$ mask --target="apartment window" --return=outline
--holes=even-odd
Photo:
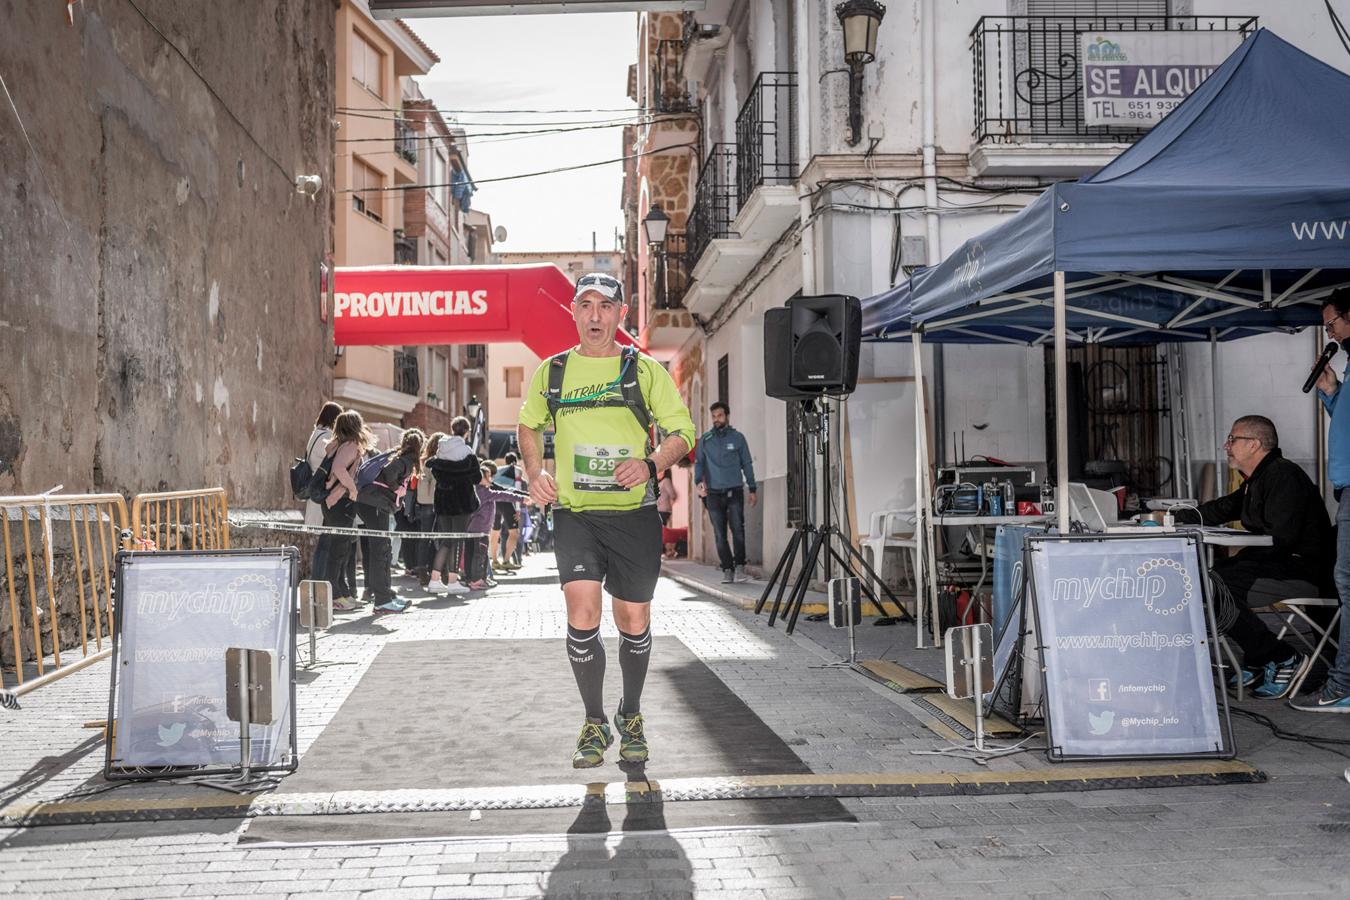
[[[383,98],[382,84],[383,54],[358,32],[352,31],[351,62],[353,79],[364,87],[378,98]]]
[[[428,401],[442,410],[448,409],[449,395],[448,373],[449,369],[447,357],[439,351],[433,350],[430,355],[431,359],[431,389],[435,396],[434,400],[428,397]]]
[[[717,400],[723,403],[729,404],[729,355],[724,355],[718,360],[717,367]]]
[[[355,210],[378,222],[382,222],[382,202],[383,196],[380,190],[384,185],[381,173],[361,160],[354,158],[352,174],[353,206]]]
[[[506,367],[504,370],[504,379],[506,387],[505,397],[509,398],[521,398],[522,392],[524,373],[523,367]]]
[[[429,182],[433,187],[429,188],[428,192],[439,207],[443,210],[448,207],[448,169],[446,157],[438,148],[431,155],[430,161]]]

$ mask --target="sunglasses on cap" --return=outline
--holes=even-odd
[[[622,284],[615,277],[602,273],[592,273],[582,276],[576,283],[574,300],[579,300],[584,293],[595,292],[612,301],[623,303]]]

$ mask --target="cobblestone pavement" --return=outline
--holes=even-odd
[[[1350,787],[1341,775],[1348,759],[1331,750],[1280,740],[1252,722],[1238,720],[1240,756],[1271,775],[1265,784],[970,797],[844,799],[857,823],[529,837],[492,835],[455,839],[286,846],[241,844],[239,820],[0,829],[0,897],[513,897],[888,898],[1045,895],[1136,898],[1190,896],[1350,896]],[[848,671],[810,668],[846,652],[843,634],[805,622],[792,637],[766,626],[733,600],[758,594],[753,584],[714,597],[666,578],[658,589],[654,632],[678,637],[816,772],[975,771],[973,762],[909,754],[941,743],[912,702]],[[521,574],[486,596],[433,598],[398,617],[346,616],[319,641],[322,659],[350,662],[301,679],[297,692],[301,753],[316,739],[383,645],[389,641],[558,637],[564,622],[549,556],[532,557]],[[0,711],[0,802],[49,799],[97,781],[104,753],[100,733],[83,726],[106,715],[109,669],[101,663],[25,697],[22,711]],[[913,629],[863,627],[858,630],[860,656],[883,655],[934,671],[936,652],[915,653]],[[1278,714],[1282,728],[1350,738],[1342,718]],[[1039,753],[997,761],[994,767],[1043,767]],[[715,573],[685,564],[679,574],[688,581],[715,580]],[[616,634],[607,615],[604,629],[611,643]],[[610,808],[617,827],[624,812]]]

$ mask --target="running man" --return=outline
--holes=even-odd
[[[520,415],[518,441],[532,499],[540,505],[554,504],[554,548],[567,611],[566,649],[584,706],[585,718],[573,757],[574,768],[598,767],[618,730],[622,760],[639,763],[649,757],[639,703],[650,657],[650,604],[661,569],[662,531],[655,500],[658,475],[690,452],[695,427],[670,375],[657,361],[615,342],[617,328],[628,312],[618,280],[597,272],[578,279],[572,310],[579,334],[579,346],[542,362],[532,377]],[[602,694],[606,657],[599,633],[603,589],[611,595],[614,618],[620,634],[618,652],[623,678],[623,694],[612,728],[605,714]],[[553,423],[557,478],[543,469],[542,430]],[[643,423],[656,425],[668,436],[653,450],[649,429]]]

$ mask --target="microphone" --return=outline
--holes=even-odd
[[[1310,392],[1326,367],[1339,348],[1336,342],[1328,342],[1315,364],[1310,374],[1303,384],[1302,393]]]

